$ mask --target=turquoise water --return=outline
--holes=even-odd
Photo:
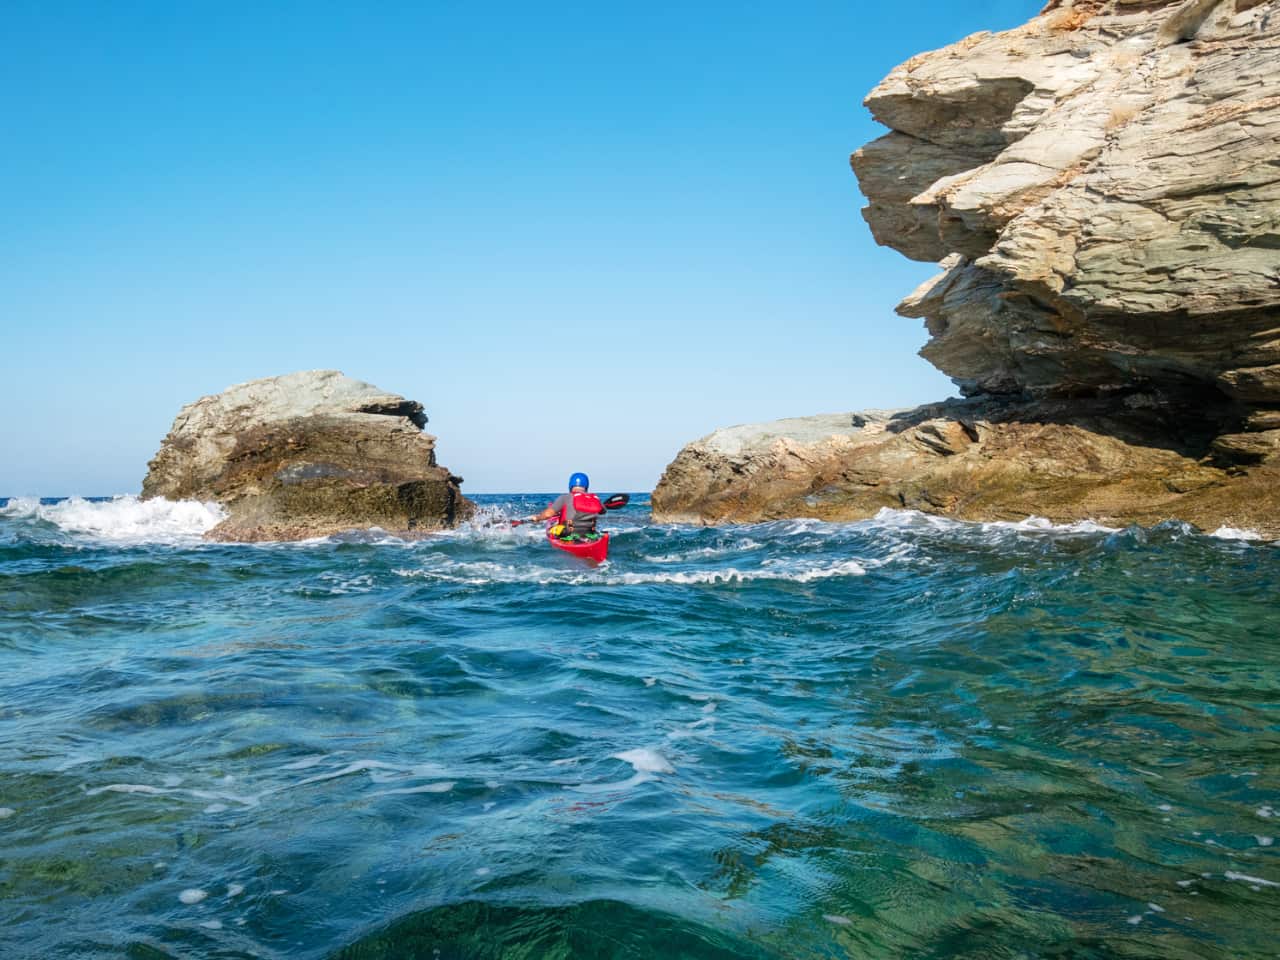
[[[10,501],[0,518],[0,957],[288,957],[292,958],[611,957],[1274,957],[1280,908],[1280,639],[1277,635],[1280,549],[1169,525],[1150,531],[960,524],[894,511],[854,525],[796,521],[717,529],[651,525],[643,496],[614,516],[611,562],[597,569],[551,550],[536,530],[496,522],[541,507],[546,498],[485,497],[483,519],[456,533],[408,544],[368,536],[294,545],[210,545],[196,535],[217,518],[200,505]]]

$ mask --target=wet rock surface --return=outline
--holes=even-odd
[[[228,510],[228,518],[208,533],[209,539],[235,541],[296,540],[374,526],[402,536],[450,526],[470,515],[473,508],[459,490],[460,479],[435,462],[435,438],[421,430],[428,420],[420,404],[333,371],[307,371],[235,385],[216,395],[204,397],[182,409],[152,462],[143,484],[143,496],[217,501]]]

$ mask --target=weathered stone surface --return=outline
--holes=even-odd
[[[941,261],[943,272],[903,300],[899,313],[924,320],[931,338],[920,353],[954,380],[969,400],[888,415],[839,415],[719,431],[682,449],[652,495],[657,519],[715,522],[802,516],[856,520],[889,505],[977,520],[1046,516],[1055,521],[1093,519],[1117,525],[1181,518],[1207,529],[1240,525],[1279,538],[1280,418],[1280,5],[1270,0],[1052,0],[1039,17],[1012,32],[979,34],[901,65],[871,92],[865,103],[890,132],[855,153],[851,161],[869,205],[863,213],[877,240],[916,260]]]
[[[473,506],[459,492],[460,479],[436,463],[433,437],[421,431],[427,420],[420,404],[333,371],[308,371],[239,384],[183,407],[152,463],[143,484],[143,497],[214,500],[226,506],[230,516],[207,535],[216,540],[294,540],[375,526],[394,533],[419,532],[451,525],[471,514]]]
[[[1259,410],[1252,413],[1245,419],[1244,426],[1246,430],[1257,431],[1264,431],[1280,429],[1280,410]]]
[[[957,254],[944,275],[902,305],[904,315],[927,318],[932,339],[922,354],[971,393],[998,391],[1069,394],[1133,386],[1137,380],[1165,390],[1216,384],[1254,402],[1280,403],[1275,387],[1241,394],[1229,372],[1280,364],[1280,14],[1273,3],[1078,0],[1054,3],[1025,27],[999,34],[978,34],[943,50],[917,56],[892,72],[866,99],[874,115],[895,131],[854,154],[853,165],[870,205],[865,213],[879,241],[919,260]]]
[[[1221,435],[1215,439],[1212,449],[1214,454],[1218,459],[1229,463],[1248,464],[1265,463],[1280,459],[1280,429],[1264,431]]]
[[[886,507],[912,509],[965,520],[1017,520],[1040,515],[1060,524],[1089,518],[1112,527],[1183,519],[1209,531],[1224,526],[1252,529],[1267,537],[1280,537],[1280,520],[1274,508],[1280,465],[1269,455],[1280,435],[1247,433],[1251,462],[1264,464],[1246,472],[1205,459],[1218,425],[1138,394],[1119,406],[1106,401],[1060,403],[999,403],[977,400],[955,401],[908,410],[863,412],[864,426],[854,427],[855,414],[830,415],[723,429],[686,446],[668,467],[652,497],[654,518],[662,522],[749,522],[803,516],[835,521],[865,519]]]
[[[1280,363],[1264,367],[1244,368],[1226,371],[1218,379],[1219,386],[1230,395],[1245,402],[1268,403],[1280,406]]]

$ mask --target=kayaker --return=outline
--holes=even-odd
[[[578,472],[571,475],[568,482],[569,492],[559,496],[543,511],[533,519],[546,520],[557,516],[558,522],[550,531],[554,536],[564,539],[575,537],[590,537],[596,533],[597,518],[605,512],[605,508],[597,496],[589,493],[589,477],[584,473]]]

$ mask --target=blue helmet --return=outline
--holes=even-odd
[[[579,486],[585,489],[589,489],[589,477],[584,473],[578,472],[571,475],[568,482],[568,486],[571,491],[574,487]]]

